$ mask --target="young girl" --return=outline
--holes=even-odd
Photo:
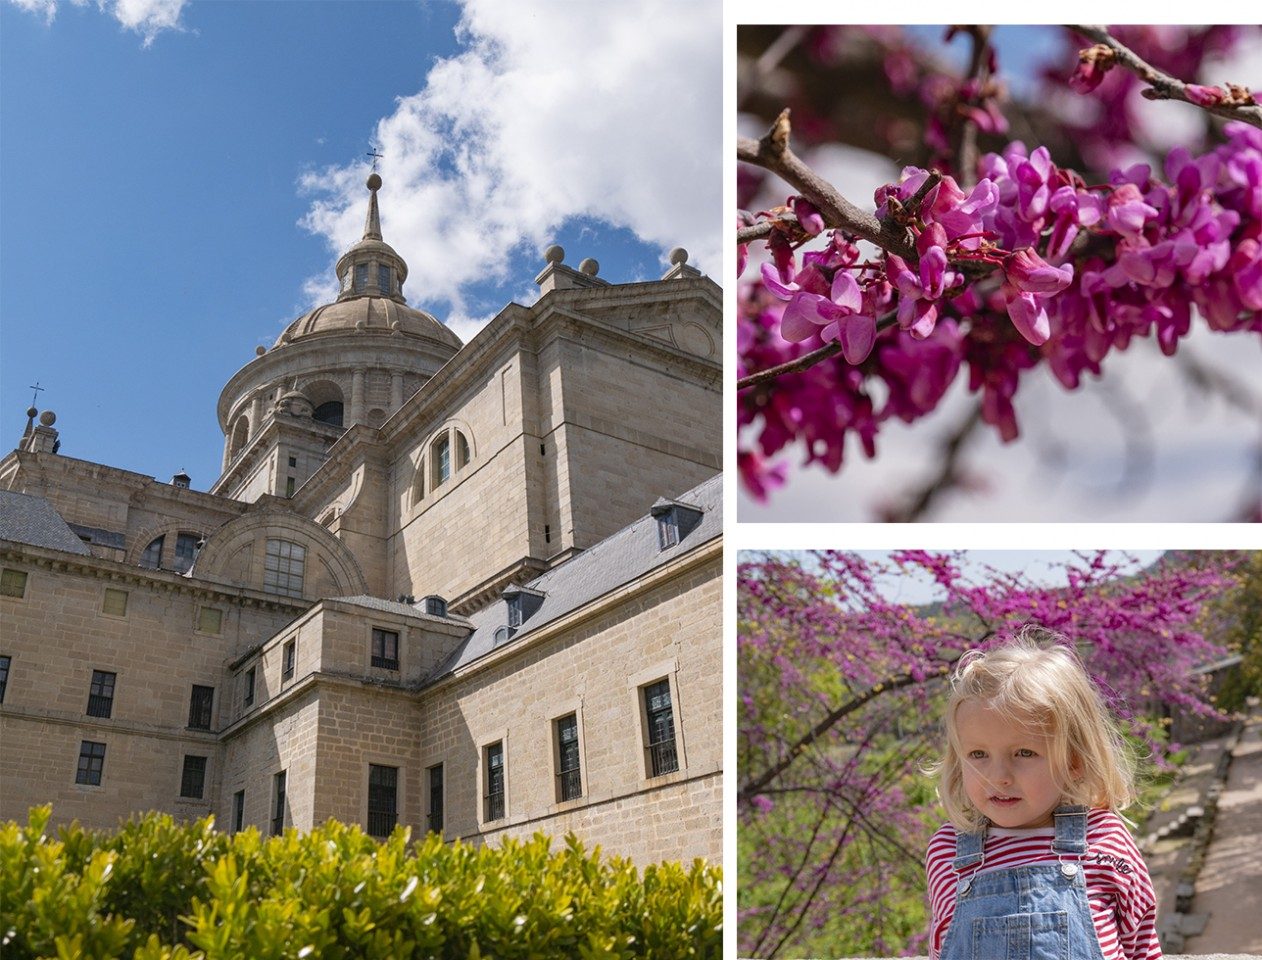
[[[1066,960],[1156,960],[1162,956],[1155,928],[1155,894],[1145,865],[1118,812],[1134,802],[1134,767],[1092,681],[1062,637],[1040,645],[1025,634],[1007,646],[966,654],[958,664],[946,713],[947,748],[940,765],[938,790],[950,820],[930,840],[926,863],[932,918],[930,953],[935,960],[1015,960],[1019,958],[1062,958]]]

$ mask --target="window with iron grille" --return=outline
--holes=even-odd
[[[276,539],[267,539],[264,568],[263,591],[285,596],[302,597],[305,562],[305,548],[298,544],[286,540]]]
[[[202,799],[204,794],[205,778],[207,763],[207,757],[203,756],[185,755],[181,780],[180,797],[185,798]]]
[[[193,729],[210,730],[213,722],[213,711],[214,687],[193,685],[190,706],[188,726]]]
[[[296,650],[296,640],[290,640],[284,644],[282,655],[282,680],[287,680],[292,678],[295,672]]]
[[[376,628],[372,628],[372,643],[371,666],[394,670],[399,669],[398,650],[398,642],[399,636],[397,632]]]
[[[76,784],[100,785],[102,780],[106,745],[102,743],[87,741],[82,741],[76,776]]]
[[[89,698],[86,711],[87,715],[96,717],[107,718],[111,716],[116,677],[116,673],[94,670],[92,676]]]
[[[273,813],[271,823],[271,835],[280,835],[284,829],[286,797],[286,771],[282,771],[274,775],[273,796],[274,794]]]
[[[238,832],[244,828],[244,813],[245,793],[244,788],[234,794],[233,805],[233,832]]]
[[[28,575],[25,571],[7,568],[3,568],[0,572],[0,595],[20,599],[24,598]]]
[[[394,767],[370,764],[369,768],[367,833],[374,837],[388,837],[397,823],[397,794],[398,768]]]
[[[157,569],[160,567],[162,552],[164,544],[164,536],[159,536],[149,543],[142,554],[140,560],[140,566],[152,569]]]
[[[7,655],[0,656],[0,703],[3,703],[7,684],[11,661],[11,657]]]
[[[558,783],[557,794],[560,801],[572,800],[582,796],[582,787],[577,720],[575,714],[570,714],[555,721],[558,765],[557,779]]]
[[[651,777],[678,771],[678,763],[669,680],[664,679],[643,687],[645,713],[649,738],[647,749],[648,765]]]
[[[427,827],[429,831],[442,834],[443,828],[444,800],[443,771],[443,765],[439,764],[427,769],[428,783],[428,804]]]
[[[502,741],[488,746],[484,749],[484,759],[486,791],[484,820],[488,822],[503,819],[505,815],[505,794],[504,757]]]
[[[256,667],[251,667],[244,676],[244,692],[243,703],[246,708],[254,704],[255,694]]]
[[[175,547],[174,566],[175,571],[182,574],[188,572],[192,567],[198,551],[198,545],[201,541],[201,535],[194,533],[183,532],[178,534]]]

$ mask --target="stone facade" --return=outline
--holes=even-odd
[[[227,384],[218,407],[225,440],[224,471],[209,493],[61,455],[49,413],[0,464],[0,668],[0,817],[22,819],[29,804],[53,802],[55,819],[109,827],[132,812],[156,808],[184,818],[214,813],[221,827],[309,827],[331,816],[385,830],[395,822],[480,841],[536,832],[567,833],[641,861],[721,856],[721,310],[719,288],[687,266],[683,252],[661,281],[614,285],[564,265],[559,247],[550,249],[534,307],[511,304],[468,344],[402,298],[406,265],[381,239],[373,189],[364,239],[339,261],[340,299],[301,317]]]

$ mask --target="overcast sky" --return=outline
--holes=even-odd
[[[721,23],[718,3],[647,0],[615,4],[495,0],[452,2],[245,2],[189,0],[0,0],[0,250],[0,448],[16,446],[36,382],[45,388],[36,405],[57,412],[63,454],[168,478],[182,467],[206,490],[219,473],[223,439],[213,411],[222,385],[295,317],[333,295],[333,262],[363,231],[370,148],[380,153],[382,232],[410,265],[404,295],[468,339],[509,301],[532,303],[544,246],[560,241],[571,265],[592,256],[614,283],[659,277],[672,246],[688,247],[694,267],[721,276]]]

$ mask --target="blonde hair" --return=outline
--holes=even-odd
[[[1043,628],[1026,628],[1009,643],[986,651],[971,650],[960,659],[951,680],[952,690],[945,714],[946,748],[938,767],[938,794],[954,827],[973,834],[983,829],[986,819],[970,802],[964,788],[964,765],[955,716],[962,702],[976,701],[1051,739],[1050,761],[1053,779],[1062,789],[1063,802],[1121,811],[1136,801],[1135,760],[1126,747],[1096,687],[1065,637]]]

